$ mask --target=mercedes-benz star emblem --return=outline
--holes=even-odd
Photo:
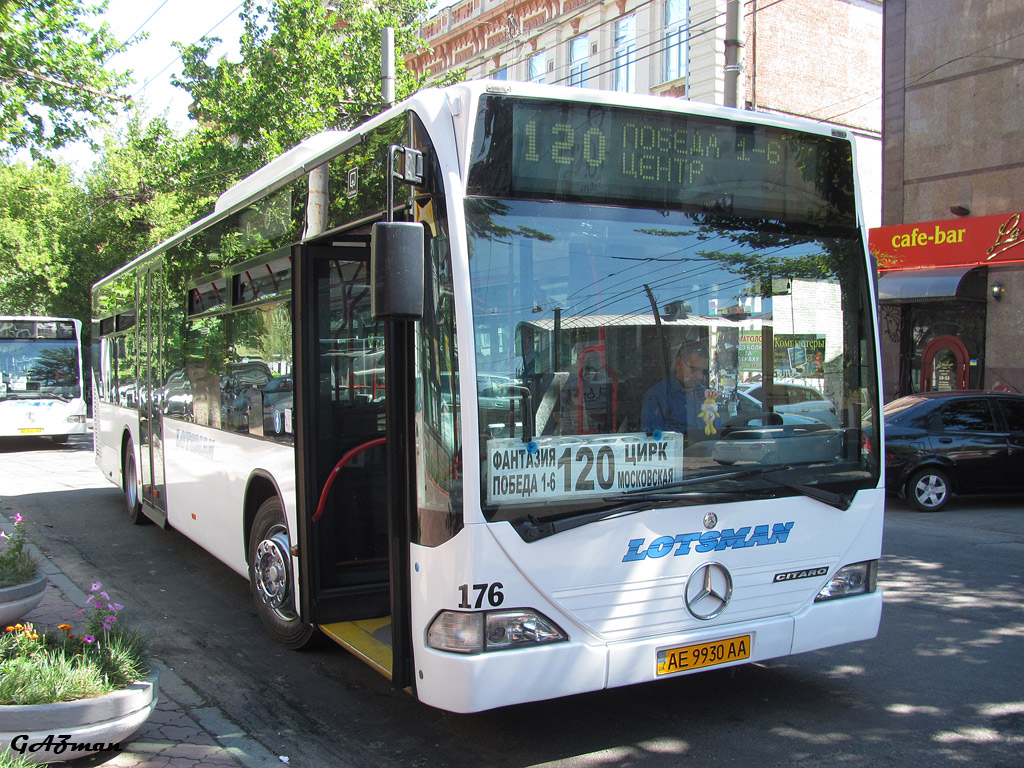
[[[714,528],[717,524],[718,520],[717,515],[713,512],[709,512],[704,516],[703,523],[706,529],[710,530]]]
[[[697,619],[708,620],[720,615],[728,605],[732,594],[732,576],[722,564],[712,562],[703,565],[694,570],[687,581],[684,596],[687,609]]]

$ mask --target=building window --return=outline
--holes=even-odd
[[[529,82],[542,84],[545,83],[546,71],[546,52],[539,52],[530,57],[529,62]]]
[[[589,49],[588,35],[583,35],[571,40],[569,44],[569,85],[575,87],[586,87],[587,76]]]
[[[508,68],[501,68],[494,71],[491,76],[491,79],[496,80],[504,81],[508,80]]]
[[[688,0],[666,0],[665,9],[665,80],[669,81],[683,78],[687,73],[688,45]]]
[[[636,85],[635,81],[636,59],[636,23],[635,14],[617,20],[615,26],[615,35],[614,58],[615,65],[614,74],[614,87],[615,91],[634,92]]]

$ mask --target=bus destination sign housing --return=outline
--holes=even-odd
[[[852,148],[849,140],[778,127],[732,122],[710,117],[554,101],[486,96],[478,118],[469,186],[470,193],[498,197],[582,201],[684,210],[855,227]]]

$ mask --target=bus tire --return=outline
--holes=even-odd
[[[133,525],[140,525],[145,523],[149,520],[142,511],[142,506],[139,491],[137,466],[135,459],[133,443],[130,439],[127,443],[123,463],[123,476],[125,499],[129,519]]]
[[[256,514],[249,541],[248,564],[250,590],[257,614],[266,631],[276,642],[293,649],[300,649],[311,644],[316,634],[314,625],[302,623],[298,616],[295,602],[293,569],[289,538],[282,504],[276,496],[263,502]]]
[[[52,435],[51,438],[52,441],[57,444],[64,444],[68,442],[69,436],[65,434],[66,435]]]

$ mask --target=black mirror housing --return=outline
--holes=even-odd
[[[371,314],[375,319],[394,320],[420,320],[423,314],[424,272],[425,253],[424,246],[424,226],[419,222],[378,222],[373,225],[371,239]]]

